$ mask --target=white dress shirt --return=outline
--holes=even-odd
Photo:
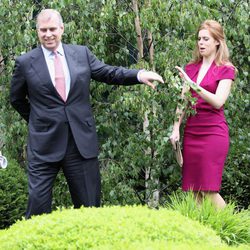
[[[62,43],[60,43],[57,49],[58,54],[60,57],[61,61],[63,65],[63,69],[65,78],[66,90],[66,97],[67,99],[68,95],[70,88],[70,75],[68,65],[66,60],[65,55],[63,48]],[[42,45],[42,49],[46,62],[53,85],[55,86],[55,75],[54,58],[54,54],[52,51],[48,50]]]

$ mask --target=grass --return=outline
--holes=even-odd
[[[182,193],[174,194],[170,196],[170,201],[166,204],[166,208],[178,211],[183,215],[193,220],[198,221],[204,225],[211,227],[223,241],[229,245],[250,244],[250,210],[246,210],[238,211],[234,203],[230,203],[223,209],[217,210],[213,205],[208,199],[204,199],[202,206],[197,206],[193,195],[190,191],[190,193]]]

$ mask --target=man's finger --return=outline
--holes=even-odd
[[[152,71],[145,71],[140,73],[140,78],[142,82],[146,83],[148,81],[157,81],[163,83],[164,83],[164,81],[162,77],[158,74]]]
[[[154,80],[159,82],[164,83],[164,81],[162,77],[158,74],[154,72],[152,72],[152,80]]]
[[[156,78],[154,80],[158,81],[159,82],[164,83],[164,81],[162,77],[160,75],[156,74]]]
[[[155,85],[149,81],[147,81],[144,83],[152,88],[155,89]]]

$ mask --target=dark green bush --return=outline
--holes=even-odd
[[[144,249],[152,250],[163,249],[207,250],[226,249],[230,250],[237,249],[248,249],[245,247],[235,248],[227,246],[222,243],[220,239],[213,230],[183,216],[178,212],[165,209],[155,210],[149,209],[145,207],[105,207],[103,208],[83,208],[75,210],[71,209],[69,210],[57,211],[48,215],[37,216],[27,221],[20,221],[7,230],[0,231],[0,249],[10,250],[17,249],[41,249],[45,250],[66,249],[97,249],[101,250],[124,249],[129,249],[133,250]]]
[[[4,169],[0,169],[0,229],[6,228],[13,224],[17,220],[24,216],[26,211],[28,196],[28,191],[27,176],[24,168],[21,168],[17,162],[13,160],[9,160],[8,168]],[[59,172],[54,185],[53,192],[52,209],[55,210],[58,208],[67,207],[71,207],[72,203],[67,183],[64,176],[62,172]]]
[[[60,208],[63,207],[68,208],[72,206],[72,203],[70,194],[68,186],[65,178],[62,172],[61,170],[57,176],[55,183],[54,182],[53,192],[52,209],[55,210],[56,208]]]
[[[12,224],[17,220],[24,216],[25,211],[27,203],[27,178],[23,169],[22,170],[15,160],[9,160],[7,169],[0,169],[0,228],[2,229],[7,227]]]
[[[250,173],[249,169],[250,157],[249,136],[250,132],[250,116],[248,115],[250,108],[250,93],[244,92],[244,84],[239,80],[234,84],[236,84],[229,102],[227,103],[225,111],[230,130],[230,149],[228,157],[225,165],[225,169],[223,177],[222,187],[221,194],[228,200],[232,200],[236,202],[239,207],[248,208],[250,203]],[[242,89],[242,92],[239,91]]]

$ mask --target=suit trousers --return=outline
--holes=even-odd
[[[52,192],[53,184],[60,169],[62,169],[68,185],[74,207],[75,208],[79,208],[82,206],[91,207],[89,206],[100,207],[101,185],[99,163],[97,158],[86,159],[82,157],[78,150],[69,126],[69,134],[67,148],[64,158],[58,162],[54,162],[50,163],[46,162],[29,162],[28,167],[29,194],[28,205],[25,218],[27,219],[34,215],[38,215],[51,212],[52,200]]]

